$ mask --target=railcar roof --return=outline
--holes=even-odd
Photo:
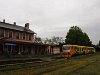
[[[90,48],[95,48],[93,47],[87,47]]]
[[[95,48],[93,47],[84,46],[76,45],[64,45],[62,46],[67,46],[72,47],[70,46],[79,47],[84,47],[91,48]]]

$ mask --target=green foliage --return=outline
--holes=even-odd
[[[79,45],[83,45],[88,46],[86,45],[91,46],[92,44],[92,43],[89,38],[87,34],[83,32],[82,31],[79,27],[75,26],[73,26],[69,29],[69,33],[68,31],[65,41],[66,44]]]

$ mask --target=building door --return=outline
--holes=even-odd
[[[4,54],[3,53],[3,45],[0,45],[0,55]]]
[[[12,46],[10,45],[8,45],[8,54],[11,55],[12,55]]]
[[[4,50],[8,53],[6,54],[10,55],[14,54],[15,50],[15,48],[16,44],[6,43],[5,42]]]

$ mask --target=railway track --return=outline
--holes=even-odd
[[[63,60],[64,61],[64,60],[67,60],[65,58],[62,59],[62,58],[61,59],[50,59],[50,60],[44,60],[44,59],[13,60],[13,61],[8,61],[6,62],[6,61],[2,61],[2,62],[0,61],[1,64],[0,64],[0,71],[11,71],[11,70],[23,69],[23,68],[38,68],[43,66],[48,66],[48,65],[51,65],[52,67],[53,63],[56,63],[59,62]],[[16,66],[20,66],[16,68]],[[29,66],[26,66],[29,65]],[[8,67],[8,68],[7,68]],[[7,68],[7,69],[6,68]]]
[[[90,55],[85,55],[73,57],[72,58],[67,60],[63,58],[64,59],[60,58],[52,58],[49,60],[47,60],[43,59],[32,62],[17,63],[11,64],[6,64],[2,66],[4,67],[0,66],[0,71],[3,72],[8,72],[15,71],[16,69],[16,71],[21,69],[21,70],[25,69],[29,70],[30,68],[30,72],[32,70],[33,72],[34,68],[37,72],[31,74],[34,75],[42,75],[43,74],[44,75],[49,73],[53,73],[51,72],[55,73],[57,72],[55,71],[60,71],[62,69],[68,69],[70,73],[72,67],[73,68],[74,68],[83,64],[84,63],[87,63],[85,62],[87,61],[83,62],[83,59],[86,59],[88,56],[89,59],[95,55],[96,54],[88,54]],[[88,64],[84,64],[86,65]],[[17,68],[16,66],[17,64]],[[67,64],[67,68],[66,66]],[[79,66],[78,68],[80,68]],[[56,75],[58,74],[54,74]],[[40,70],[41,69],[43,70]]]
[[[37,58],[33,58],[29,59],[17,59],[13,60],[15,59],[11,60],[2,60],[0,61],[0,65],[13,64],[19,63],[30,62],[41,61],[41,59]]]

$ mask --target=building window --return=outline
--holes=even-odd
[[[20,39],[23,39],[23,33],[20,33]]]
[[[13,37],[13,32],[11,31],[8,32],[8,37],[11,38]]]
[[[25,41],[25,33],[23,33],[23,38]]]
[[[20,33],[17,32],[16,35],[16,39],[20,39]]]
[[[31,33],[29,36],[29,40],[31,40]]]
[[[0,37],[4,37],[4,30],[1,29],[0,32]]]

